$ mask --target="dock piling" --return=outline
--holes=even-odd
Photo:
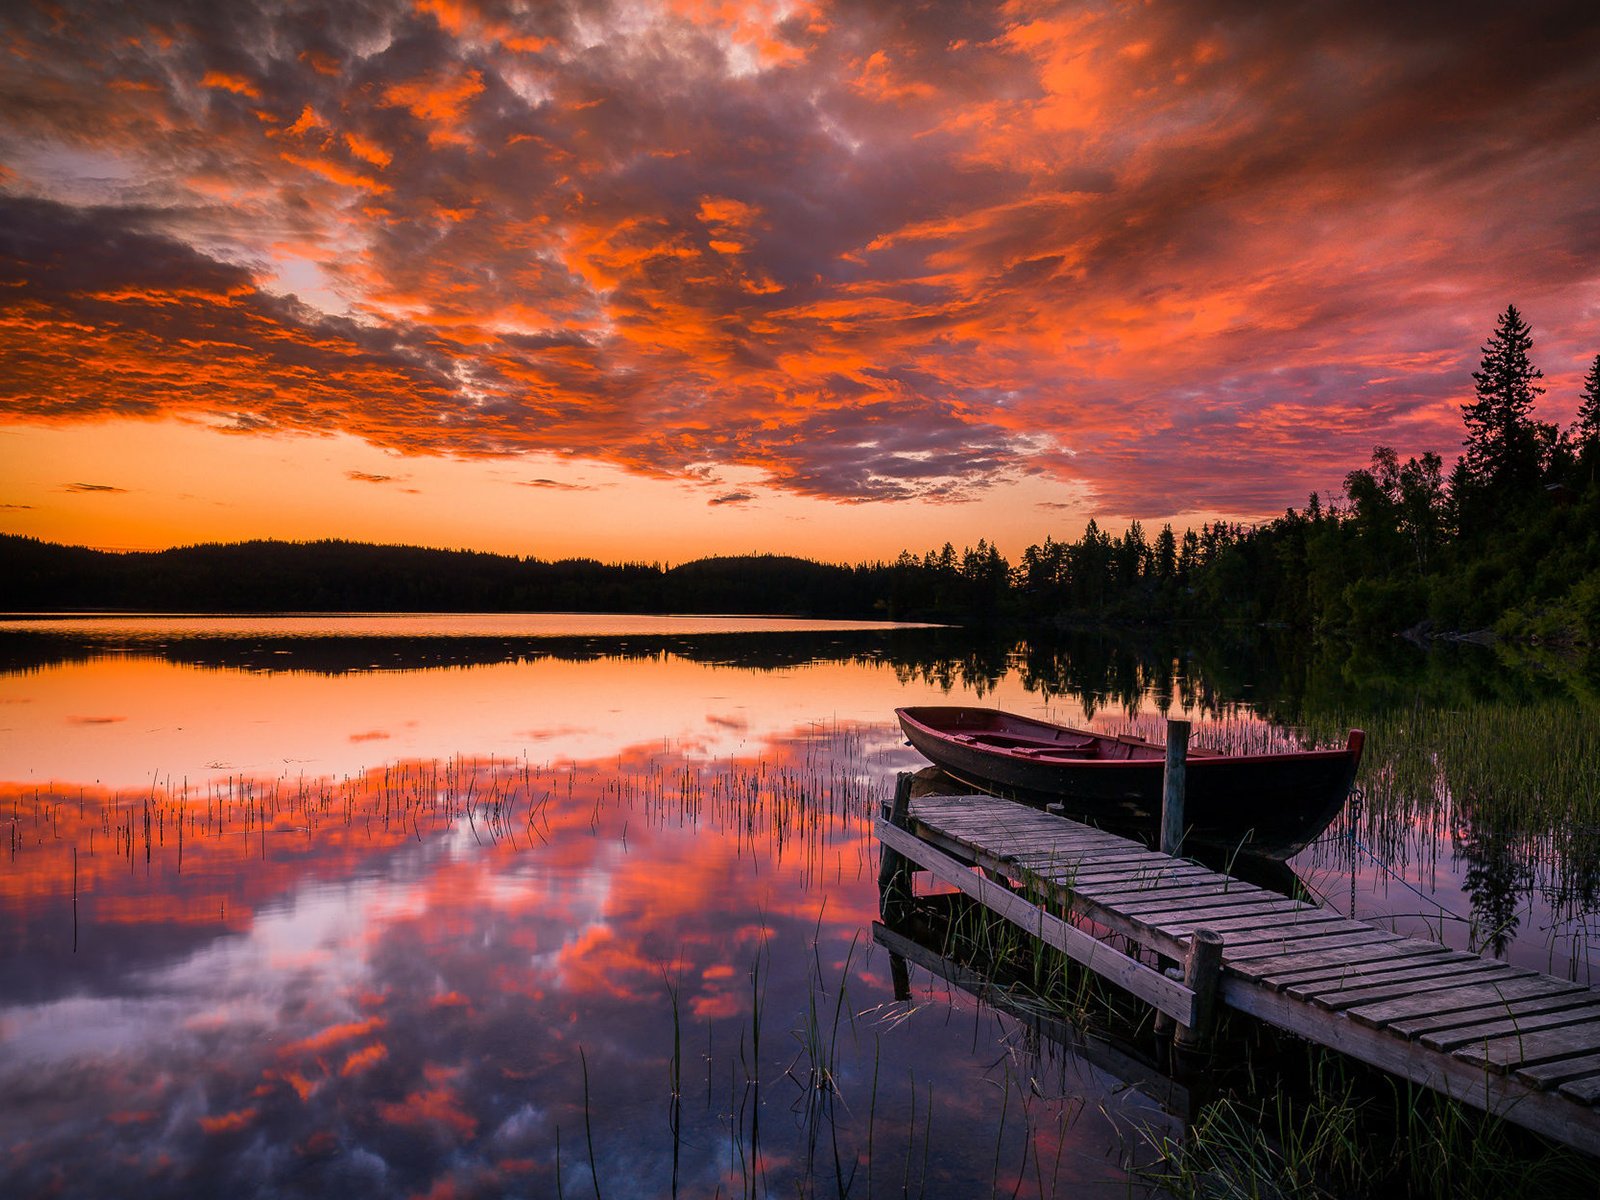
[[[1187,720],[1169,719],[1166,724],[1167,734],[1160,839],[1160,852],[1176,857],[1181,851],[1184,829],[1184,804],[1186,780],[1186,763],[1190,724]]]
[[[911,861],[886,843],[880,846],[880,863],[878,881],[881,915],[891,924],[902,915],[911,897]],[[910,773],[902,772],[897,775],[894,797],[884,816],[886,821],[896,828],[905,829],[909,822],[910,798],[913,778]]]
[[[896,1002],[909,1002],[911,998],[909,970],[907,959],[901,955],[891,951],[889,957],[893,994]]]
[[[1179,1025],[1175,1039],[1180,1050],[1202,1049],[1209,1039],[1214,1021],[1218,985],[1221,977],[1223,936],[1212,929],[1200,928],[1192,933],[1184,966],[1184,985],[1194,993],[1194,1021],[1192,1025]]]

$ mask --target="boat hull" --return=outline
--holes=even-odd
[[[960,784],[1038,805],[1061,804],[1068,814],[1154,842],[1159,837],[1165,765],[1165,748],[1136,738],[1114,738],[983,708],[929,706],[896,710],[909,743]],[[1325,830],[1346,803],[1359,760],[1363,735],[1354,730],[1345,749],[1261,755],[1226,755],[1197,751],[1187,759],[1184,814],[1185,842],[1282,860],[1300,851]]]

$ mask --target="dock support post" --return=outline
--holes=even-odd
[[[911,895],[911,862],[903,855],[886,845],[881,845],[878,884],[880,896],[880,911],[886,923],[893,924],[905,911]],[[905,830],[909,823],[909,805],[912,782],[911,773],[902,772],[897,775],[894,798],[885,817],[889,824]]]
[[[1169,719],[1166,724],[1166,749],[1160,839],[1160,852],[1177,857],[1181,849],[1184,829],[1184,804],[1186,781],[1186,763],[1190,724],[1187,720]]]
[[[1223,936],[1211,929],[1197,929],[1192,933],[1184,967],[1184,983],[1195,995],[1194,1024],[1179,1027],[1176,1034],[1177,1047],[1184,1050],[1202,1049],[1209,1038],[1214,1020],[1218,987],[1221,973]]]
[[[901,955],[891,952],[889,956],[893,994],[896,1001],[901,1002],[908,1002],[911,998],[909,972],[907,960]]]

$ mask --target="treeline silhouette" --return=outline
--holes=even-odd
[[[1532,331],[1510,305],[1483,349],[1472,400],[1463,404],[1464,450],[1449,471],[1436,451],[1402,462],[1390,447],[1375,447],[1370,463],[1345,475],[1342,497],[1327,503],[1314,492],[1304,507],[1257,527],[1221,520],[1178,534],[1167,524],[1151,537],[1137,520],[1115,537],[1092,519],[1079,539],[1029,545],[1014,566],[986,539],[959,552],[952,546],[851,567],[776,555],[708,558],[678,566],[535,558],[339,541],[214,543],[146,553],[109,553],[0,535],[0,604],[9,609],[139,609],[177,611],[516,611],[750,613],[1066,628],[1105,623],[1232,622],[1280,625],[1305,632],[1355,635],[1495,629],[1513,638],[1600,642],[1600,354],[1583,381],[1577,420],[1565,430],[1534,415],[1542,374],[1531,360]]]
[[[273,541],[197,545],[154,552],[113,553],[0,535],[0,603],[9,610],[92,609],[203,612],[378,612],[469,611],[487,612],[736,613],[860,617],[874,615],[882,567],[842,567],[778,556],[704,559],[672,568],[640,563],[609,565],[586,559],[552,561],[468,551],[367,544],[333,540],[304,543]]]

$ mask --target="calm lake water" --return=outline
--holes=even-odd
[[[1342,743],[1343,728],[1313,701],[1317,689],[1266,651],[1217,657],[1095,640],[1045,645],[977,642],[956,631],[711,618],[342,617],[33,619],[0,627],[0,1195],[966,1196],[1145,1195],[1144,1168],[1183,1126],[1146,1088],[1060,1047],[931,973],[912,967],[910,1001],[895,999],[889,954],[875,940],[877,851],[869,820],[898,773],[925,765],[902,741],[891,713],[900,704],[977,702],[1100,728],[1159,730],[1163,715],[1186,716],[1215,744]],[[1386,698],[1364,777],[1370,799],[1291,865],[1329,906],[1593,983],[1595,870],[1566,860],[1550,829],[1489,842],[1443,776],[1398,807],[1384,777],[1403,731]]]

